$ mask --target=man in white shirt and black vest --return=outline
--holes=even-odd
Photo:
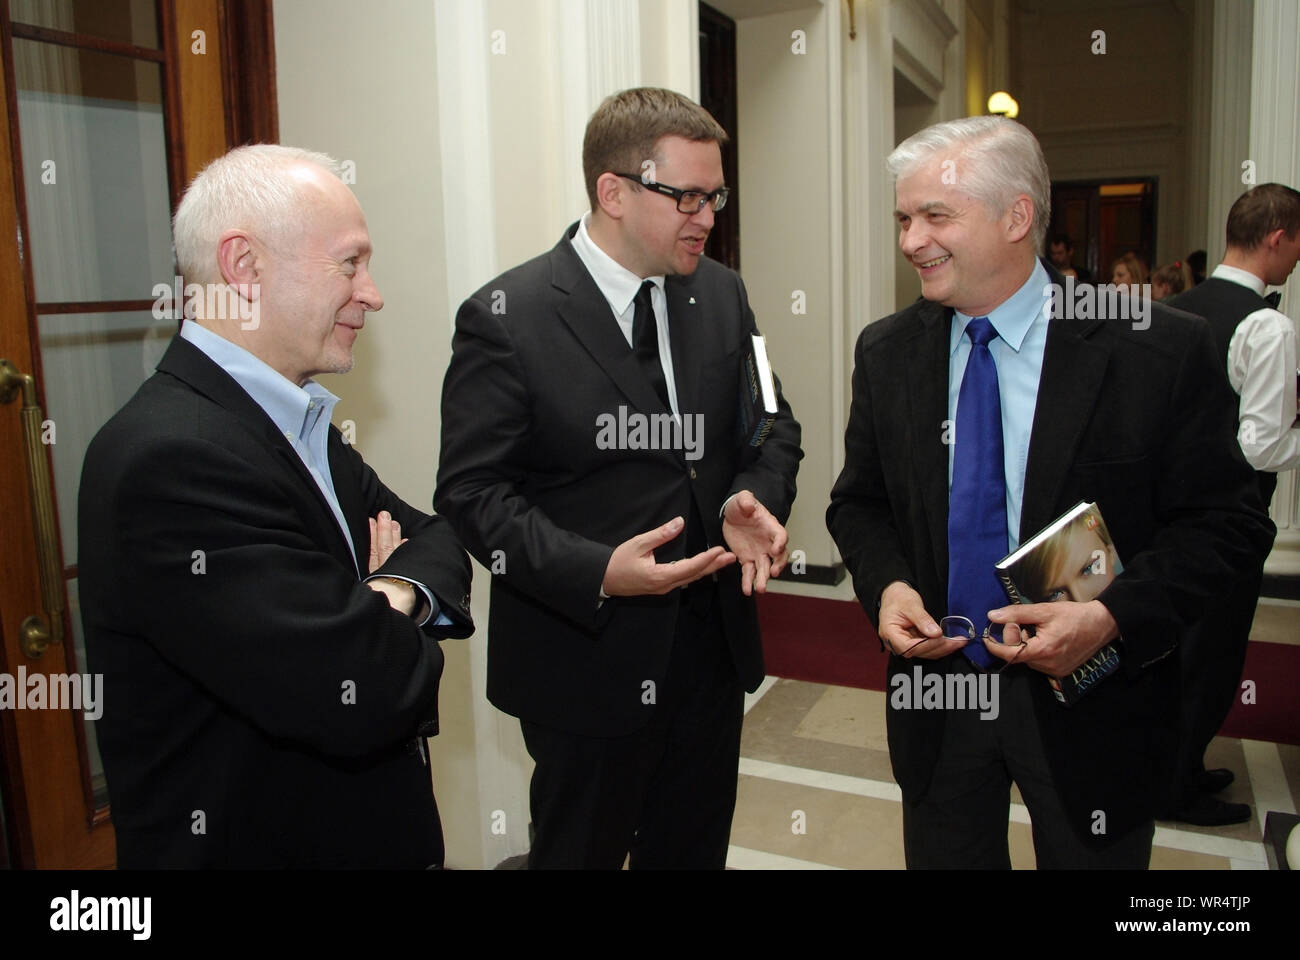
[[[1225,259],[1203,283],[1169,301],[1171,306],[1206,317],[1212,328],[1230,385],[1239,397],[1238,438],[1246,459],[1257,471],[1262,499],[1267,507],[1277,483],[1277,473],[1300,465],[1300,428],[1297,424],[1297,397],[1299,390],[1296,325],[1278,310],[1278,293],[1266,298],[1265,287],[1284,285],[1300,256],[1300,192],[1281,184],[1269,183],[1251,188],[1234,202],[1227,219]],[[1244,662],[1247,642],[1262,581],[1262,568],[1247,572],[1231,601],[1192,630],[1183,647],[1183,798],[1169,818],[1207,826],[1247,821],[1251,815],[1248,805],[1223,801],[1212,796],[1232,783],[1231,770],[1204,770],[1203,754],[1231,708]]]

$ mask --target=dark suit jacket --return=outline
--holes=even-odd
[[[1219,372],[1231,388],[1231,383],[1228,377],[1228,360],[1231,341],[1238,327],[1245,318],[1258,310],[1272,308],[1272,304],[1253,290],[1243,285],[1224,278],[1211,276],[1198,285],[1170,299],[1169,306],[1206,318],[1215,340],[1219,361]],[[1266,506],[1270,503],[1277,484],[1277,473],[1273,471],[1257,471],[1256,475],[1260,488],[1261,498]],[[1229,396],[1239,405],[1239,396],[1234,389]],[[1289,425],[1278,423],[1279,428],[1284,429]]]
[[[441,860],[442,838],[429,776],[414,738],[436,732],[436,697],[443,660],[436,638],[469,636],[469,561],[447,523],[414,510],[391,493],[333,426],[327,443],[332,479],[364,572],[369,545],[367,518],[388,509],[409,539],[378,572],[405,576],[427,585],[454,626],[419,628],[363,583],[332,512],[301,460],[262,409],[227,373],[193,345],[175,337],[152,377],[91,441],[84,463],[79,502],[79,588],[90,670],[104,674],[104,711],[97,723],[117,838],[119,867],[421,866]]]
[[[703,416],[703,456],[688,461],[681,450],[600,449],[596,441],[599,416],[668,413],[642,372],[606,301],[569,242],[575,223],[554,249],[493,280],[464,303],[457,315],[452,359],[444,382],[442,447],[435,504],[479,561],[493,571],[489,632],[488,695],[492,703],[514,716],[572,733],[607,737],[635,731],[649,719],[645,682],[659,683],[665,674],[681,594],[598,600],[604,573],[615,545],[690,511],[695,496],[709,544],[723,543],[718,511],[729,493],[748,488],[784,524],[795,493],[800,430],[783,398],[777,423],[757,456],[747,456],[740,445],[738,414],[740,368],[755,323],[740,277],[705,257],[693,275],[667,278],[666,293],[679,410]],[[751,691],[762,681],[763,665],[754,601],[741,595],[736,564],[718,574],[723,621],[740,681]],[[684,556],[684,534],[657,551],[660,563]]]
[[[1203,320],[1153,304],[1149,329],[1137,330],[1128,319],[1051,319],[1028,452],[1020,531],[1021,543],[1082,499],[1099,503],[1125,571],[1100,597],[1121,629],[1123,668],[1069,709],[1055,702],[1045,675],[1033,688],[1042,742],[1073,827],[1100,844],[1151,817],[1166,798],[1172,777],[1178,721],[1178,670],[1172,653],[1183,630],[1267,552],[1274,530],[1258,499],[1251,472],[1233,441],[1233,406],[1223,401],[1213,341]],[[946,614],[947,579],[948,449],[941,439],[947,408],[951,308],[923,300],[864,329],[858,340],[844,470],[833,488],[827,521],[867,613],[877,625],[880,593],[893,580],[912,582],[935,618]],[[945,711],[887,710],[891,761],[907,802],[923,798],[943,739]],[[890,659],[890,675],[921,665],[925,673],[967,670],[960,653],[938,661]],[[1091,833],[1096,810],[1106,813],[1106,835]]]

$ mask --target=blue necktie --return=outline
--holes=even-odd
[[[1008,542],[1003,438],[997,370],[988,345],[997,334],[987,317],[972,318],[965,331],[973,341],[958,396],[955,448],[948,520],[949,572],[948,589],[948,615],[968,617],[978,634],[961,652],[974,664],[986,669],[996,664],[978,636],[987,622],[987,612],[1009,603],[993,568],[1007,553]]]

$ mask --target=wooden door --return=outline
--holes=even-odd
[[[175,282],[169,220],[187,181],[208,161],[244,139],[276,139],[269,0],[0,0],[0,236],[14,240],[0,244],[0,514],[0,810],[0,863],[18,867],[111,868],[115,854],[107,794],[92,719],[106,708],[97,679],[86,673],[77,600],[76,500],[84,449],[93,435],[150,373],[177,324],[168,312],[156,308],[155,286]]]

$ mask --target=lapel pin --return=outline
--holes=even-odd
[[[693,296],[691,297],[690,297],[688,302],[691,304],[695,304],[696,302],[695,298]]]

